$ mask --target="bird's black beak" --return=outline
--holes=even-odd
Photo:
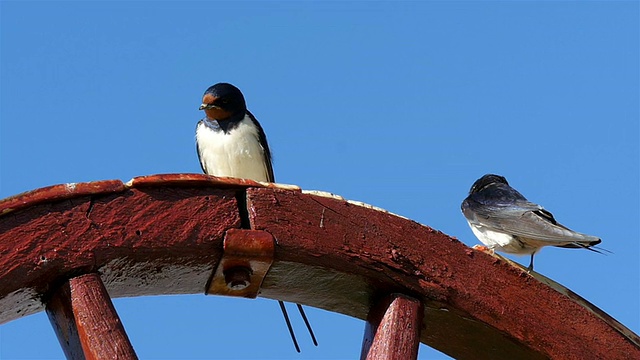
[[[213,104],[202,103],[199,108],[199,110],[203,110],[210,109],[218,108],[219,107]]]

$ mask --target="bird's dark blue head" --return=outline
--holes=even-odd
[[[246,105],[244,97],[241,91],[236,87],[227,83],[218,83],[208,88],[203,95],[202,103],[199,109],[205,111],[207,118],[214,120],[242,119],[245,115],[246,111]]]
[[[479,179],[475,181],[471,188],[469,192],[470,195],[477,193],[488,187],[492,185],[503,184],[508,186],[509,185],[505,177],[499,175],[491,174],[486,174]]]

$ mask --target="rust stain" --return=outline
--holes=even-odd
[[[224,250],[221,258],[206,289],[206,294],[217,295],[236,296],[250,298],[257,297],[262,283],[273,262],[275,240],[267,231],[235,229],[231,229],[226,233],[223,246]],[[235,288],[229,285],[229,271],[241,276],[245,269],[248,273],[242,280],[245,284]]]
[[[640,358],[640,341],[638,336],[604,312],[564,287],[534,273],[530,274],[503,258],[472,249],[439,231],[370,206],[362,206],[336,196],[326,197],[303,193],[295,186],[257,183],[241,179],[226,179],[197,174],[166,174],[138,177],[126,184],[117,180],[58,185],[28,192],[0,201],[0,243],[0,324],[44,309],[41,300],[70,278],[86,273],[100,271],[110,296],[138,296],[165,293],[201,293],[222,256],[224,237],[242,227],[239,204],[246,202],[251,228],[265,231],[276,240],[272,268],[263,278],[268,297],[318,307],[365,319],[367,309],[382,296],[395,292],[409,294],[424,304],[422,342],[459,359],[577,359],[592,358],[625,359]],[[331,279],[318,283],[308,275],[312,268],[314,274]],[[358,291],[354,292],[353,281],[359,282]]]

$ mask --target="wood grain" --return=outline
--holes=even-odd
[[[365,320],[370,307],[386,294],[397,292],[414,297],[424,304],[423,324],[429,325],[420,332],[422,342],[457,359],[579,359],[596,358],[619,359],[640,358],[640,338],[602,311],[578,296],[569,296],[508,262],[468,247],[443,233],[410,220],[336,198],[283,191],[276,189],[247,188],[249,213],[253,228],[270,232],[276,239],[275,261],[263,285],[263,296],[275,298],[291,294],[288,301],[295,296],[297,302],[347,314]],[[291,264],[304,264],[314,270],[315,277],[305,276]],[[329,276],[333,271],[349,275],[348,280]],[[363,312],[362,301],[368,304]]]
[[[407,359],[417,359],[423,308],[419,300],[400,294],[391,294],[386,296],[372,307],[367,319],[361,354],[361,360]]]
[[[241,227],[235,190],[202,187],[168,186],[135,188],[116,193],[89,195],[83,194],[68,199],[43,202],[0,216],[0,323],[43,310],[43,305],[40,299],[71,277],[92,272],[100,272],[105,285],[113,297],[161,294],[183,294],[204,293],[206,284],[222,253],[222,242],[227,229]]]
[[[222,254],[223,238],[228,231],[249,224],[253,230],[267,231],[275,240],[274,261],[261,286],[260,296],[308,305],[366,320],[372,307],[388,294],[402,293],[423,303],[421,342],[459,359],[584,359],[588,358],[631,359],[640,358],[640,338],[607,314],[573,292],[537,274],[529,274],[505,260],[470,248],[446,234],[408,219],[342,199],[303,193],[298,188],[209,177],[195,174],[169,174],[137,178],[125,184],[117,181],[59,185],[19,195],[0,201],[0,324],[44,309],[43,299],[51,299],[67,281],[85,274],[98,273],[111,297],[202,293]]]
[[[98,274],[92,273],[70,279],[61,286],[47,303],[46,311],[67,359],[89,360],[110,359],[138,359],[108,294]]]

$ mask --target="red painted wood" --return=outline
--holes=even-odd
[[[0,215],[42,203],[56,201],[73,198],[83,195],[95,195],[121,192],[125,190],[124,184],[119,180],[107,180],[85,183],[71,183],[55,185],[19,194],[0,200]]]
[[[233,187],[237,188],[248,187],[261,187],[262,185],[255,181],[248,179],[217,177],[204,174],[159,174],[161,175],[140,176],[131,180],[129,184],[130,184],[136,187],[149,186],[165,186],[169,185],[194,186],[202,185],[207,186],[214,186],[222,188],[226,188]]]
[[[53,295],[47,304],[47,313],[67,359],[85,359],[89,360],[110,359],[138,359],[98,273],[92,273],[72,278],[63,284]]]
[[[640,358],[640,338],[599,309],[570,292],[560,292],[506,262],[470,248],[443,233],[409,220],[349,203],[343,200],[270,189],[248,188],[247,192],[249,212],[253,228],[270,232],[277,240],[275,261],[270,272],[287,274],[276,283],[271,283],[268,276],[263,285],[262,296],[273,298],[281,296],[283,287],[295,295],[295,302],[312,305],[320,303],[323,308],[366,319],[371,300],[386,293],[398,292],[413,296],[425,304],[423,323],[430,325],[420,333],[422,342],[458,359],[581,359],[594,358],[623,359]],[[308,269],[314,269],[314,275],[294,277],[293,269],[301,270],[291,264],[305,264]],[[332,294],[333,299],[325,299],[322,294]],[[332,276],[334,272],[349,275]]]
[[[422,342],[458,359],[581,359],[588,358],[631,359],[640,358],[640,338],[608,315],[570,291],[538,275],[533,276],[502,260],[469,248],[455,239],[416,222],[342,200],[304,194],[297,189],[283,190],[272,184],[240,184],[193,174],[178,174],[137,178],[121,187],[118,181],[87,183],[76,187],[64,185],[38,190],[0,201],[0,324],[44,309],[42,301],[68,279],[81,274],[98,272],[112,297],[162,294],[203,293],[207,282],[221,257],[224,234],[229,230],[240,228],[242,214],[249,214],[253,229],[268,231],[276,240],[274,261],[262,284],[260,296],[298,303],[365,319],[375,300],[389,293],[402,293],[418,299],[424,304],[423,323],[430,324],[419,335]]]
[[[222,253],[222,242],[227,229],[241,227],[235,189],[219,189],[208,187],[167,186],[125,189],[123,192],[91,195],[83,194],[59,201],[43,202],[0,216],[0,323],[45,309],[40,298],[67,279],[78,274],[100,271],[107,288],[113,297],[161,294],[184,294],[203,293],[208,280]]]
[[[289,185],[257,182],[249,179],[232,178],[224,177],[219,177],[203,174],[160,174],[158,175],[140,176],[133,179],[126,184],[133,187],[164,186],[170,185],[185,186],[209,186],[219,188],[244,188],[253,187],[276,188],[286,188],[293,191],[300,191],[300,187],[293,185]]]
[[[404,359],[408,360],[417,358],[423,310],[422,304],[419,300],[400,294],[390,294],[374,305],[369,313],[366,323],[361,355],[362,360]]]

